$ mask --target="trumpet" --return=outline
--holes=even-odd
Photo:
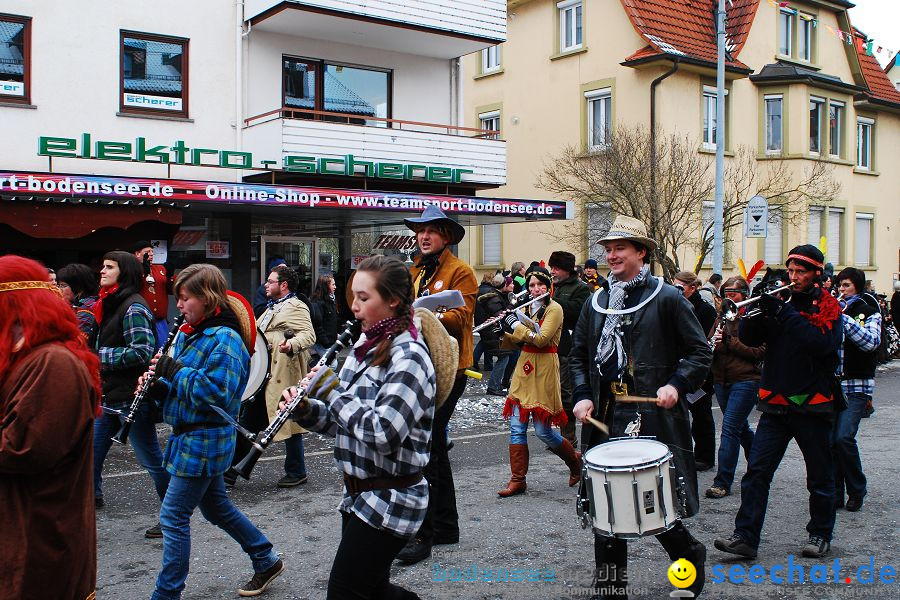
[[[233,469],[235,473],[248,481],[251,472],[265,450],[288,420],[293,412],[305,398],[305,390],[300,388],[297,394],[285,405],[284,410],[279,410],[269,425],[263,430],[257,434],[253,434],[241,428],[237,429],[251,442],[251,448],[247,454]],[[342,348],[350,346],[355,322],[349,321],[345,323],[345,329],[338,337],[334,345],[327,349],[315,366],[321,367],[329,364]]]
[[[743,316],[740,313],[740,309],[745,306],[755,303],[761,299],[761,295],[736,303],[727,298],[722,301],[722,317],[724,320],[733,321]],[[782,291],[789,290],[795,283],[791,283],[762,293],[765,295],[775,295]],[[742,317],[751,318],[759,315],[761,311],[756,309],[747,313]],[[789,295],[786,301],[790,299]]]
[[[500,312],[495,316],[485,320],[483,323],[473,328],[473,334],[493,325],[502,320],[505,316],[511,312],[516,312],[527,306],[534,301],[540,300],[550,295],[549,291],[537,297],[528,298],[527,301]]]

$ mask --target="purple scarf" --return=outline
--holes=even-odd
[[[394,327],[400,319],[400,317],[391,317],[380,321],[367,330],[363,332],[366,338],[365,342],[354,349],[354,354],[357,361],[361,363],[370,349],[378,345],[384,338],[392,335],[392,331]],[[418,333],[413,323],[410,323],[408,330],[415,341],[418,337]]]

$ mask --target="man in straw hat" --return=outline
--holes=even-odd
[[[458,370],[455,383],[445,403],[435,412],[430,460],[423,473],[430,486],[428,510],[419,532],[396,557],[402,563],[413,564],[429,557],[433,544],[456,544],[459,539],[459,527],[454,484],[448,453],[445,429],[465,388],[466,378],[463,372],[473,364],[473,330],[474,310],[477,293],[477,282],[471,267],[455,256],[449,247],[459,243],[465,235],[465,229],[435,206],[428,206],[419,218],[406,219],[404,223],[415,232],[420,253],[410,269],[413,280],[413,295],[419,297],[447,290],[458,290],[464,298],[465,306],[448,310],[437,314],[448,333],[459,342]]]
[[[786,302],[775,294],[763,293],[757,305],[761,311],[761,316],[742,319],[739,329],[740,342],[752,347],[766,344],[766,358],[762,371],[757,408],[761,413],[748,462],[747,471],[741,482],[741,506],[735,520],[735,529],[730,537],[715,540],[715,547],[721,551],[749,558],[756,558],[767,506],[770,484],[791,439],[796,440],[806,463],[810,518],[807,525],[808,541],[801,551],[805,557],[820,558],[829,553],[835,521],[835,488],[831,445],[832,425],[836,414],[845,408],[842,396],[835,393],[837,388],[835,374],[840,368],[839,350],[842,340],[841,308],[835,298],[816,284],[824,268],[824,255],[814,245],[806,244],[792,248],[785,262],[792,286],[790,299]]]
[[[582,430],[582,447],[590,448],[627,433],[637,432],[666,443],[673,455],[676,469],[684,484],[679,493],[682,517],[695,515],[699,508],[697,482],[691,443],[690,419],[685,393],[702,385],[711,363],[711,350],[690,304],[676,288],[650,275],[650,259],[658,244],[647,235],[645,225],[637,219],[619,215],[599,243],[604,245],[610,270],[609,278],[584,306],[574,332],[570,363],[574,384],[575,416],[585,424]],[[626,540],[595,534],[594,555],[598,574],[612,575],[595,581],[598,598],[620,598],[625,596]],[[693,537],[679,518],[670,529],[656,536],[673,561],[684,557],[693,564],[697,572],[696,581],[687,589],[696,595],[703,589],[706,547]],[[591,418],[607,423],[610,430],[608,435],[588,423]],[[626,396],[631,400],[644,400],[625,403]]]

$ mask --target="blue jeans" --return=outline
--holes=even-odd
[[[303,437],[302,434],[297,433],[284,440],[286,453],[284,466],[286,475],[303,478],[307,475],[305,464]]]
[[[150,406],[146,401],[140,408],[130,429],[128,440],[134,450],[138,462],[148,473],[152,479],[160,501],[165,496],[170,477],[163,465],[163,459]],[[111,437],[117,433],[121,424],[117,415],[104,413],[94,422],[93,441],[93,473],[95,497],[102,498],[102,470],[105,459],[113,443]]]
[[[493,366],[487,387],[493,389],[502,389],[503,385],[503,380],[506,368],[510,355],[508,354],[504,354],[499,356]]]
[[[475,368],[477,369],[481,357],[484,356],[484,370],[490,370],[490,367],[492,359],[492,355],[487,351],[483,340],[479,339],[473,350],[473,359]]]
[[[759,421],[750,456],[747,472],[741,481],[741,505],[735,520],[735,532],[752,547],[758,548],[767,506],[770,484],[792,438],[796,441],[803,455],[807,473],[806,481],[809,494],[810,519],[806,528],[809,534],[819,536],[831,542],[835,521],[835,496],[832,453],[830,447],[832,424],[826,418],[814,415],[791,413],[783,415],[763,413]]]
[[[722,427],[718,455],[718,469],[713,485],[730,491],[734,478],[740,448],[744,448],[745,456],[749,456],[755,434],[748,424],[748,418],[759,398],[759,381],[740,381],[730,385],[714,384],[716,397],[723,414]]]
[[[861,393],[850,393],[846,395],[848,407],[838,415],[835,421],[833,446],[834,456],[836,494],[839,503],[844,499],[845,485],[847,494],[852,497],[859,498],[864,497],[867,492],[867,481],[863,472],[856,438],[861,420],[871,396]]]
[[[191,543],[190,536],[190,518],[198,505],[204,518],[230,535],[251,558],[254,572],[264,572],[279,561],[271,543],[248,518],[233,505],[226,494],[222,474],[212,477],[188,477],[172,476],[160,513],[160,519],[163,535],[163,548],[162,567],[158,576],[152,599],[176,600],[180,598],[189,571]]]
[[[510,445],[527,445],[527,435],[528,422],[520,422],[520,416],[519,407],[515,405],[512,416],[509,418],[510,432]],[[563,443],[563,439],[559,432],[552,428],[549,423],[545,424],[531,417],[528,419],[533,423],[536,436],[551,448],[557,448]]]

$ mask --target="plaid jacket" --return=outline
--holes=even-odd
[[[232,426],[224,423],[219,415],[208,407],[212,402],[224,409],[236,419],[239,412],[241,392],[246,385],[249,374],[249,355],[238,333],[227,327],[210,327],[187,338],[183,332],[178,333],[174,343],[174,358],[185,366],[174,374],[174,380],[159,379],[170,388],[163,404],[164,421],[174,427],[200,423],[220,424],[169,437],[164,456],[166,470],[171,474],[183,477],[215,476],[224,473],[230,466],[235,445],[236,433]]]
[[[436,387],[434,367],[421,335],[416,340],[407,332],[396,337],[391,348],[389,362],[381,367],[369,366],[376,350],[372,348],[361,363],[350,353],[340,372],[338,381],[316,388],[329,390],[326,398],[310,399],[310,410],[300,421],[305,428],[335,437],[334,454],[338,468],[342,473],[359,478],[402,476],[420,472],[428,464]],[[380,489],[352,496],[345,491],[338,510],[353,513],[376,529],[383,529],[403,538],[412,537],[419,528],[428,509],[428,484],[424,479],[416,485],[402,489]],[[356,346],[366,340],[362,335]]]

